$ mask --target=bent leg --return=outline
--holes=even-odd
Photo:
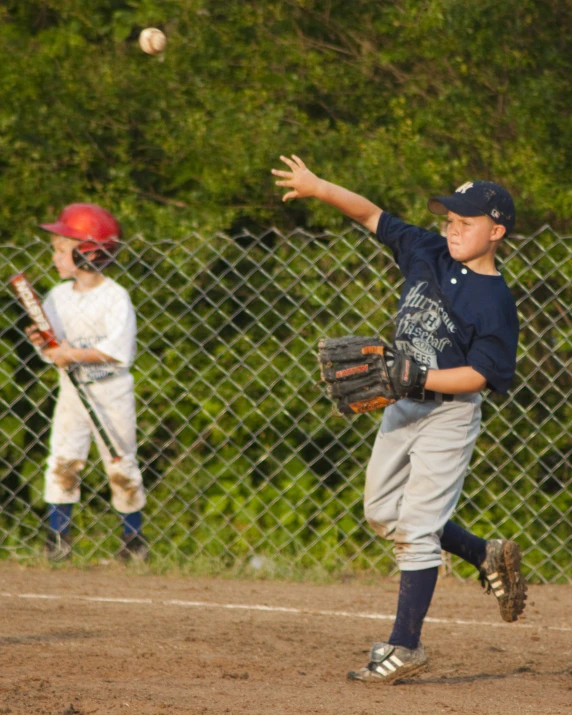
[[[450,520],[448,520],[445,525],[440,540],[442,549],[447,552],[458,556],[479,569],[485,560],[486,554],[487,541],[477,536]]]
[[[397,614],[389,644],[406,648],[412,651],[419,648],[422,627],[434,593],[441,556],[440,535],[446,522],[456,506],[480,426],[480,401],[436,405],[425,419],[418,422],[418,435],[411,449],[411,475],[405,490],[395,534],[395,553],[401,572],[401,579]]]
[[[457,504],[480,427],[480,397],[473,400],[445,403],[434,406],[427,418],[418,422],[418,435],[411,449],[411,473],[405,488],[394,536],[396,559],[401,570],[418,570],[432,568],[441,564],[441,546],[440,537]]]

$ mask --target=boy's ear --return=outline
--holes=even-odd
[[[491,235],[491,241],[499,241],[506,236],[507,230],[506,232],[506,227],[495,223],[492,230]]]

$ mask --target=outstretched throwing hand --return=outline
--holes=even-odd
[[[284,201],[295,198],[300,198],[316,196],[319,180],[317,176],[309,170],[301,159],[295,155],[290,158],[281,155],[280,158],[286,165],[290,167],[291,171],[272,169],[271,173],[276,176],[283,177],[284,180],[276,181],[276,185],[291,188],[292,190],[285,194],[282,199]]]

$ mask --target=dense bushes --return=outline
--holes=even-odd
[[[244,234],[231,240],[223,236],[159,242],[135,236],[125,247],[113,275],[130,290],[139,316],[139,352],[134,371],[137,387],[140,454],[149,496],[145,528],[157,558],[189,560],[204,557],[221,564],[247,561],[253,553],[264,553],[280,563],[341,569],[348,566],[390,568],[388,548],[364,525],[361,501],[364,473],[379,415],[365,415],[352,420],[335,418],[319,386],[315,350],[319,337],[350,332],[390,335],[400,277],[396,268],[372,238],[357,229],[342,236],[294,234],[284,239],[272,230],[258,237]],[[462,499],[458,517],[482,535],[511,534],[527,548],[527,562],[537,577],[549,580],[569,578],[570,486],[570,385],[568,369],[572,340],[571,326],[561,312],[570,300],[570,243],[547,230],[533,238],[508,244],[503,249],[504,270],[518,298],[522,329],[517,379],[510,398],[488,397],[485,406],[485,424]],[[3,544],[19,550],[36,548],[44,507],[40,497],[55,374],[36,359],[22,335],[21,312],[13,302],[5,301],[1,334],[10,356],[2,364],[3,395],[1,468]],[[108,511],[108,490],[99,467],[87,472],[78,524],[84,556],[113,550],[117,520]],[[33,256],[30,249],[16,252],[15,268],[32,264],[31,274],[43,293],[55,277],[46,274],[48,251]]]
[[[519,215],[518,231],[528,234],[548,220],[555,229],[569,231],[572,212],[571,92],[572,52],[572,8],[566,0],[543,0],[398,2],[277,0],[92,0],[6,0],[0,8],[0,40],[4,49],[0,93],[0,231],[4,239],[29,234],[33,224],[54,214],[64,203],[92,198],[117,211],[130,235],[139,230],[150,236],[181,238],[195,229],[204,234],[247,227],[257,231],[270,225],[339,228],[342,217],[315,202],[283,208],[268,172],[280,153],[296,152],[334,181],[343,182],[411,220],[427,223],[427,194],[448,190],[470,178],[494,178],[515,192]],[[164,59],[143,55],[136,43],[139,30],[146,25],[162,26],[170,39]]]
[[[53,285],[45,243],[32,237],[38,221],[53,217],[69,201],[94,200],[115,211],[129,239],[114,275],[130,290],[140,317],[140,351],[136,363],[140,445],[150,501],[146,527],[157,554],[240,559],[256,551],[333,568],[350,562],[386,566],[390,561],[362,524],[361,491],[364,466],[377,423],[368,415],[350,423],[329,418],[329,405],[314,391],[317,338],[352,331],[388,333],[394,309],[398,272],[373,241],[354,231],[336,239],[345,219],[316,201],[284,206],[268,172],[283,152],[298,152],[318,171],[411,220],[427,225],[426,197],[473,177],[495,178],[514,192],[519,216],[517,232],[529,235],[548,220],[560,232],[571,232],[572,190],[571,120],[572,11],[565,0],[433,1],[8,0],[0,6],[4,82],[0,83],[0,274],[4,281],[13,270],[28,267],[41,293]],[[519,299],[523,330],[517,386],[509,401],[489,400],[486,427],[459,515],[482,533],[513,532],[529,547],[528,562],[545,579],[569,577],[570,350],[570,241],[557,240],[550,230],[506,247],[508,277]],[[6,293],[2,299],[2,431],[4,439],[0,456],[3,546],[35,545],[42,515],[41,474],[56,377],[32,353],[21,335],[24,321]],[[105,546],[117,522],[106,512],[108,491],[97,467],[86,475],[88,497],[77,521],[87,556]],[[136,44],[138,30],[148,25],[162,26],[170,39],[164,59],[143,56]],[[268,228],[305,229],[319,236],[315,240],[300,230],[286,239]]]

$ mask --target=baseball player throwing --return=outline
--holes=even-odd
[[[123,546],[119,554],[120,559],[146,558],[148,548],[141,534],[141,510],[145,503],[141,474],[136,459],[136,423],[133,378],[129,371],[135,355],[136,319],[130,298],[126,291],[113,280],[103,275],[102,271],[113,259],[120,234],[120,226],[111,214],[97,205],[77,203],[66,206],[56,222],[40,226],[52,234],[53,260],[62,281],[48,295],[43,306],[59,342],[59,347],[47,347],[34,325],[26,331],[43,358],[60,368],[60,388],[52,424],[49,455],[45,475],[45,499],[49,506],[50,531],[46,549],[49,559],[60,560],[71,552],[70,523],[73,504],[80,500],[80,473],[85,465],[92,437],[96,440],[110,484],[113,505],[123,519]],[[66,371],[69,366],[75,366],[77,379],[86,386],[92,405],[114,439],[120,459],[113,459],[93,425]]]
[[[379,372],[391,388],[366,474],[364,503],[366,519],[380,537],[392,540],[401,578],[396,619],[389,639],[373,644],[368,665],[347,675],[352,681],[390,683],[425,669],[427,658],[419,637],[434,592],[442,550],[458,555],[477,568],[482,581],[497,598],[503,620],[515,621],[525,608],[526,586],[520,571],[520,549],[514,541],[481,539],[451,521],[476,441],[481,421],[481,391],[486,388],[505,394],[514,375],[519,326],[514,300],[494,261],[501,239],[512,230],[516,218],[512,197],[503,187],[488,181],[469,181],[451,195],[430,198],[428,210],[447,217],[446,241],[437,233],[407,224],[358,195],[318,177],[297,157],[280,157],[288,169],[273,169],[278,185],[289,189],[282,200],[313,197],[333,206],[368,228],[390,249],[406,280],[399,303],[390,361]],[[384,354],[378,340],[348,338],[350,345],[341,346],[354,357],[350,367],[333,374],[337,341],[321,343],[322,369],[333,396],[344,395],[339,404],[344,412],[361,412],[376,406],[340,391],[338,377],[369,369],[376,353]],[[355,355],[364,353],[369,361],[367,369],[355,362]]]

